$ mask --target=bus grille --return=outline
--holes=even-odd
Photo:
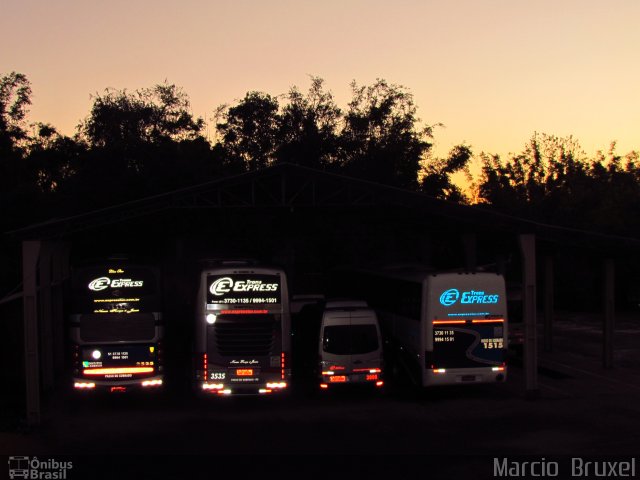
[[[155,317],[151,314],[104,314],[102,315],[90,314],[80,316],[80,338],[86,342],[103,342],[152,340],[155,336]]]
[[[263,356],[270,355],[274,342],[277,324],[272,317],[268,318],[255,318],[257,317],[238,319],[236,315],[236,318],[226,321],[221,317],[213,327],[214,335],[208,336],[214,343],[214,347],[221,356]]]

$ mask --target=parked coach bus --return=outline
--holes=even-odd
[[[74,388],[80,390],[105,389],[112,392],[121,392],[134,388],[156,389],[163,384],[163,326],[160,275],[158,269],[148,266],[123,264],[115,261],[103,266],[93,266],[74,269],[72,276],[72,290],[70,324],[70,336],[73,352],[73,376]]]
[[[224,395],[233,394],[267,394],[288,388],[290,376],[291,329],[288,289],[284,271],[278,268],[270,268],[246,261],[232,262],[219,262],[202,270],[196,308],[196,380],[201,390]]]
[[[383,328],[383,336],[389,343],[389,354],[392,364],[408,373],[414,384],[425,387],[435,385],[502,382],[506,380],[507,372],[505,361],[508,335],[507,328],[507,308],[504,278],[496,273],[436,273],[417,268],[404,267],[386,269],[373,272],[357,271],[347,274],[346,278],[353,292],[368,299],[370,304],[377,310]]]

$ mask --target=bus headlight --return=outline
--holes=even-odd
[[[209,313],[211,314],[206,315],[206,322],[211,325],[213,325],[216,321],[217,318],[215,314]]]

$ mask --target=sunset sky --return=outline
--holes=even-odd
[[[420,118],[427,124],[441,122],[447,127],[436,130],[436,152],[444,155],[452,146],[466,141],[477,152],[506,153],[519,151],[535,131],[578,138],[589,156],[617,139],[620,154],[640,147],[640,0],[441,0],[366,0],[283,1],[265,0],[171,0],[112,0],[108,2],[66,0],[2,0],[0,7],[0,75],[15,71],[28,75],[34,92],[29,121],[49,122],[66,134],[74,134],[76,124],[90,112],[91,95],[109,88],[135,90],[166,81],[182,87],[191,99],[194,115],[210,118],[218,105],[242,98],[247,91],[255,90],[277,95],[296,85],[304,92],[310,84],[309,75],[323,77],[341,107],[346,108],[350,95],[350,81],[371,85],[377,77],[407,87],[413,93]]]

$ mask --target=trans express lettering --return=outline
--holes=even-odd
[[[474,291],[472,290],[468,292],[463,292],[461,300],[461,304],[494,304],[498,302],[499,295],[487,295],[482,291]]]
[[[473,290],[460,293],[457,289],[449,289],[442,293],[440,297],[440,303],[445,306],[452,306],[460,299],[460,304],[497,304],[499,300],[499,294],[487,294],[483,291],[475,291]]]
[[[116,288],[123,288],[142,287],[144,282],[141,280],[134,280],[125,278],[117,279],[111,279],[108,277],[101,277],[91,281],[88,285],[88,289],[95,291],[100,291],[109,288],[107,287]]]
[[[276,292],[278,288],[278,283],[264,283],[260,280],[241,280],[235,281],[229,277],[224,277],[217,280],[211,285],[209,290],[213,295],[220,296],[230,292]]]

